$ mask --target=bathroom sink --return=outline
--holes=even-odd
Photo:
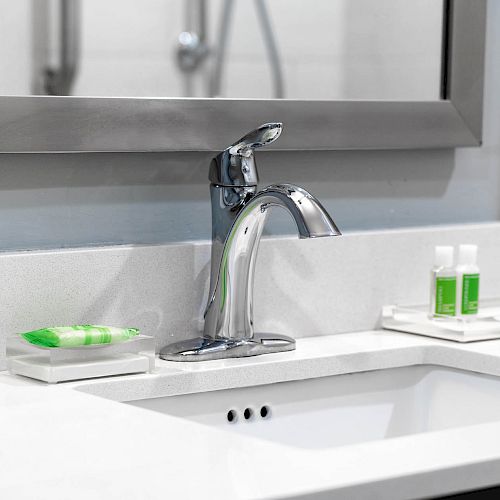
[[[329,448],[483,423],[500,420],[500,378],[464,371],[430,365],[418,365],[405,367],[242,388],[133,401],[129,404],[226,430],[301,448]]]

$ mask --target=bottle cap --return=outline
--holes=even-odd
[[[435,246],[435,259],[434,264],[438,267],[453,267],[453,246]]]
[[[461,244],[459,247],[458,261],[458,265],[476,265],[477,253],[478,248],[477,245],[465,244]]]

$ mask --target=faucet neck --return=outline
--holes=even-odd
[[[204,336],[212,338],[221,338],[233,340],[253,339],[253,292],[254,270],[258,247],[267,216],[267,210],[255,209],[254,193],[242,202],[234,211],[228,210],[223,212],[224,217],[217,229],[214,224],[212,245],[211,266],[210,293],[205,315]],[[216,203],[224,198],[224,191],[230,188],[217,187],[212,185],[211,190]],[[225,223],[229,225],[226,232],[222,228]]]
[[[211,203],[212,209],[212,233],[211,270],[209,299],[205,315],[207,319],[211,314],[211,305],[218,290],[218,281],[226,242],[238,216],[245,206],[256,194],[258,181],[258,173],[253,151],[273,142],[280,136],[282,129],[282,123],[267,123],[250,132],[220,153],[211,162],[209,172]],[[205,332],[210,331],[210,335],[214,336],[214,326],[205,327]]]
[[[233,187],[227,187],[214,184],[210,184],[210,193],[212,213],[212,235],[211,258],[211,271],[210,276],[209,299],[207,307],[207,312],[209,307],[217,285],[219,270],[221,263],[225,243],[236,219],[243,208],[256,193],[257,186]]]

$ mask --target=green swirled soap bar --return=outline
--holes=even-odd
[[[126,341],[135,336],[140,332],[137,328],[123,328],[94,325],[76,325],[74,326],[45,328],[19,334],[28,342],[35,345],[52,348],[64,348],[77,347],[87,345],[112,344]]]

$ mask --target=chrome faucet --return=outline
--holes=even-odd
[[[159,352],[162,359],[180,361],[192,361],[234,357],[243,357],[295,349],[295,339],[279,334],[255,333],[253,327],[253,287],[256,258],[259,244],[269,209],[276,206],[286,208],[295,220],[300,238],[310,238],[341,235],[340,231],[320,203],[304,189],[290,184],[271,185],[257,193],[258,176],[254,156],[254,149],[270,144],[281,135],[282,123],[268,123],[259,127],[216,156],[211,162],[209,175],[212,210],[212,240],[210,290],[205,315],[204,334],[200,337],[168,345]]]

